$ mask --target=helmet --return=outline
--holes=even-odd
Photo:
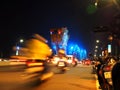
[[[24,56],[28,57],[26,58],[37,59],[46,60],[47,57],[52,55],[52,51],[50,47],[49,47],[47,43],[43,42],[45,39],[42,38],[42,41],[41,38],[43,36],[39,36],[37,33],[37,37],[41,37],[39,39],[37,38],[38,39],[34,38],[30,39],[26,41],[25,46],[23,50],[24,54]]]
[[[65,50],[61,49],[57,52],[60,54],[65,54]]]

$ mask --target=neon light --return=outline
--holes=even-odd
[[[109,43],[108,48],[108,53],[111,53],[111,45]]]

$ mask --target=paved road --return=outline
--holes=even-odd
[[[26,82],[30,82],[28,81],[24,81],[20,78],[22,74],[22,72],[0,72],[0,90],[97,90],[96,85],[96,80],[95,75],[91,73],[91,68],[92,70],[91,66],[87,66],[79,65],[77,67],[73,67],[64,74],[60,74],[56,68],[52,68],[52,70],[54,73],[53,77],[39,85],[35,87],[31,86],[35,84],[30,83],[26,85],[22,83]]]
[[[36,88],[34,89],[37,90],[97,90],[96,85],[96,80],[95,75],[91,73],[91,66],[82,66],[80,65],[74,68],[72,68],[68,71],[66,72],[68,73],[62,74],[55,74],[51,79],[46,82],[45,82]]]

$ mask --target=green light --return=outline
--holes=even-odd
[[[87,12],[88,14],[92,14],[96,12],[97,8],[96,5],[89,5],[87,8]]]

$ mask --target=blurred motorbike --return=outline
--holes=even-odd
[[[60,73],[65,73],[67,69],[67,63],[62,59],[60,59],[57,64],[57,68],[59,69]]]
[[[76,57],[75,60],[74,58],[72,63],[73,67],[76,67],[78,65]]]
[[[65,50],[61,49],[59,50],[58,51],[58,55],[59,59],[57,63],[57,65],[56,65],[60,72],[61,73],[65,73],[67,69],[68,63],[67,62],[67,58],[65,52]]]
[[[49,78],[53,75],[53,73],[50,69],[50,67],[47,61],[48,61],[47,58],[52,55],[52,51],[50,47],[48,46],[47,41],[47,40],[38,34],[34,34],[34,35],[25,41],[23,46],[19,49],[19,55],[22,56],[26,57],[26,62],[27,68],[25,70],[25,74],[26,78],[31,79],[31,78],[35,78],[41,81],[45,80]]]
[[[49,79],[53,74],[54,73],[50,71],[52,70],[49,68],[51,68],[46,60],[34,59],[28,59],[26,63],[27,67],[25,71],[26,74],[28,75],[32,75],[32,78],[38,78],[39,81],[43,81]]]
[[[101,74],[101,75],[103,79],[103,83],[101,87],[103,90],[112,90],[112,85],[111,72],[112,68],[111,65],[103,65],[101,68],[101,72],[100,70]]]
[[[99,61],[95,61],[92,65],[92,73],[95,74],[97,73],[97,66],[100,62]]]
[[[102,83],[101,86],[102,90],[113,90],[112,81],[112,76],[111,75],[112,69],[115,63],[115,60],[112,58],[111,58],[107,61],[108,62],[102,65],[101,66],[99,71],[99,75],[100,75],[102,79]]]

